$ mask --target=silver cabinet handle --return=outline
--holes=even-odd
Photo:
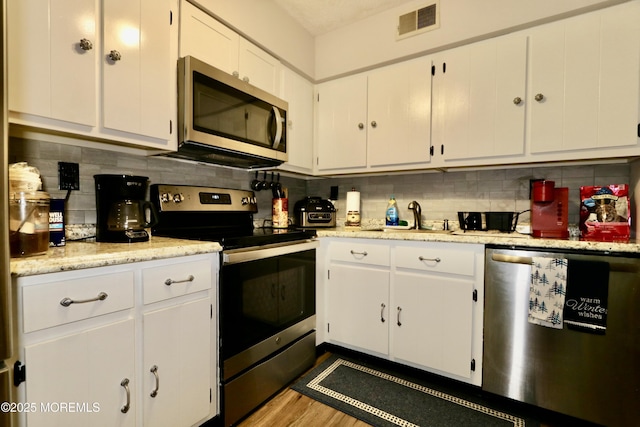
[[[399,305],[397,308],[397,324],[398,326],[402,326],[402,324],[400,320],[400,316],[402,309]]]
[[[441,259],[439,257],[435,258],[426,258],[422,256],[420,256],[418,257],[419,261],[432,261],[437,263],[441,262]]]
[[[359,123],[358,126],[359,129],[363,129],[364,128],[364,124],[363,123]]]
[[[193,275],[189,275],[186,279],[180,280],[174,280],[170,278],[166,279],[164,283],[165,285],[170,286],[173,284],[178,283],[183,283],[190,282],[194,281],[195,277]]]
[[[120,60],[122,59],[122,55],[116,50],[111,50],[109,54],[108,53],[108,58],[115,62]]]
[[[150,395],[153,399],[157,396],[159,389],[159,378],[158,369],[157,365],[153,365],[150,370],[150,372],[154,374],[155,380],[155,388],[151,391]]]
[[[126,401],[125,405],[121,407],[121,411],[122,413],[126,413],[129,411],[130,407],[130,398],[129,379],[125,378],[121,381],[120,385],[125,388],[126,396]]]
[[[544,95],[540,93],[539,93],[535,95],[534,99],[539,102],[542,102],[540,101],[544,100]]]
[[[380,313],[381,318],[381,322],[384,323],[385,321],[384,314],[384,310],[386,307],[387,306],[383,303],[381,303],[381,315]]]
[[[359,255],[366,256],[369,254],[365,251],[361,252],[353,251],[355,250],[350,250],[350,253],[353,255]]]
[[[514,104],[517,105],[518,105],[522,103],[522,99],[519,97],[515,97],[513,101]]]
[[[79,43],[80,48],[85,51],[91,50],[93,47],[93,46],[91,41],[85,38],[82,38]]]
[[[104,292],[100,292],[96,297],[88,299],[80,300],[74,300],[68,297],[63,298],[60,302],[61,306],[68,307],[72,304],[79,304],[105,300],[108,296],[108,294]]]
[[[371,124],[372,127],[375,128],[377,127],[377,123],[376,121],[372,121]]]

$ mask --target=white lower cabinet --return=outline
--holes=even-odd
[[[213,284],[217,276],[218,260],[216,255],[206,254],[24,277],[15,279],[17,319],[14,329],[15,357],[8,362],[22,368],[23,380],[14,372],[20,383],[13,390],[15,400],[27,410],[14,414],[14,427],[54,426],[67,427],[102,426],[108,427],[149,426],[197,426],[217,414],[217,349],[216,302]],[[36,323],[35,318],[47,318]],[[144,295],[150,296],[146,304]]]
[[[79,426],[89,426],[120,427],[136,425],[135,408],[131,401],[136,384],[134,364],[135,331],[133,318],[90,329],[24,347],[24,361],[28,373],[24,403],[29,405],[29,412],[26,413],[28,427]]]
[[[157,427],[164,426],[170,427],[182,425],[186,426],[193,425],[208,416],[210,407],[210,360],[210,324],[211,302],[210,298],[203,298],[194,301],[152,311],[143,315],[143,373],[144,425]]]
[[[328,311],[328,335],[332,342],[350,345],[369,351],[387,355],[389,346],[388,327],[386,320],[388,316],[389,296],[389,272],[383,270],[358,266],[332,265],[331,267],[326,306]]]
[[[476,385],[481,384],[483,307],[484,249],[482,245],[455,244],[440,242],[377,241],[360,239],[322,239],[327,248],[325,258],[319,261],[319,267],[327,270],[324,283],[326,328],[325,339],[330,343],[381,357]]]

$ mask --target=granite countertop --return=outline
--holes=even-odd
[[[79,242],[67,242],[66,246],[54,248],[50,248],[46,254],[21,258],[10,258],[10,268],[12,276],[25,276],[121,264],[214,252],[218,252],[222,249],[218,242],[207,242],[159,237],[153,236],[147,242],[129,243]]]
[[[405,231],[372,229],[352,227],[337,227],[316,230],[318,237],[333,237],[415,241],[491,244],[530,247],[550,249],[558,249],[629,253],[640,253],[640,242],[634,240],[628,243],[582,241],[577,238],[563,239],[551,239],[533,238],[527,235],[516,233],[510,234],[504,233],[466,232],[458,231],[445,233],[441,232],[429,232],[410,230]]]

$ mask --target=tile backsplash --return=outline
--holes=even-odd
[[[361,220],[383,220],[389,198],[393,193],[398,203],[400,218],[411,222],[413,217],[407,207],[411,201],[416,200],[421,205],[423,221],[441,222],[445,219],[457,221],[457,211],[523,211],[529,209],[530,205],[529,187],[531,179],[538,179],[542,178],[555,181],[557,187],[569,187],[569,224],[577,224],[579,217],[579,186],[629,183],[629,164],[607,164],[605,165],[541,167],[528,167],[490,170],[435,172],[362,177],[343,177],[326,180],[312,180],[307,183],[307,194],[328,198],[331,186],[339,186],[339,197],[335,204],[338,212],[338,222],[344,221],[346,192],[354,188],[361,193]],[[528,212],[520,217],[519,223],[529,223],[530,217]]]
[[[527,167],[489,170],[407,173],[378,176],[361,176],[309,179],[282,176],[281,181],[288,188],[290,215],[296,201],[307,195],[329,198],[331,186],[339,186],[338,198],[336,202],[338,223],[344,223],[346,192],[354,188],[361,192],[361,215],[363,220],[383,220],[389,196],[393,194],[398,202],[400,218],[410,221],[412,217],[407,207],[412,200],[418,201],[422,208],[423,221],[457,220],[457,211],[523,211],[529,208],[529,180],[543,178],[556,181],[556,186],[569,187],[570,192],[569,223],[576,224],[579,218],[579,186],[630,183],[630,166],[625,163],[581,166]],[[58,190],[58,161],[80,163],[80,190],[71,193],[67,209],[67,224],[94,224],[96,219],[95,208],[95,187],[93,174],[126,174],[148,176],[151,183],[164,183],[248,189],[255,176],[255,172],[160,157],[148,157],[63,144],[11,138],[9,146],[9,162],[25,161],[39,169],[43,178],[44,188],[54,198],[65,198],[66,191]],[[259,208],[258,219],[271,218],[271,191],[256,192]],[[521,222],[529,223],[529,214],[521,215]]]
[[[80,163],[80,190],[71,192],[68,203],[66,223],[71,224],[96,224],[95,202],[95,184],[93,176],[97,174],[124,174],[145,176],[149,178],[151,184],[158,183],[192,185],[250,190],[250,183],[256,173],[243,170],[185,161],[164,157],[147,157],[130,154],[62,144],[11,138],[9,145],[9,163],[25,161],[39,169],[42,177],[44,190],[49,192],[52,198],[65,198],[66,190],[58,190],[58,161]],[[281,181],[284,187],[288,188],[291,199],[296,201],[306,195],[306,180],[282,176]],[[257,218],[271,218],[271,191],[256,192],[259,210]]]

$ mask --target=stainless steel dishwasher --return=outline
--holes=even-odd
[[[619,254],[584,252],[552,252],[546,249],[488,246],[486,250],[483,379],[483,390],[589,421],[609,426],[622,426],[639,425],[640,416],[640,254]],[[607,319],[604,334],[572,329],[565,323],[560,330],[528,323],[532,257],[548,257],[591,262],[603,261],[609,264]],[[567,280],[567,286],[581,286]]]

